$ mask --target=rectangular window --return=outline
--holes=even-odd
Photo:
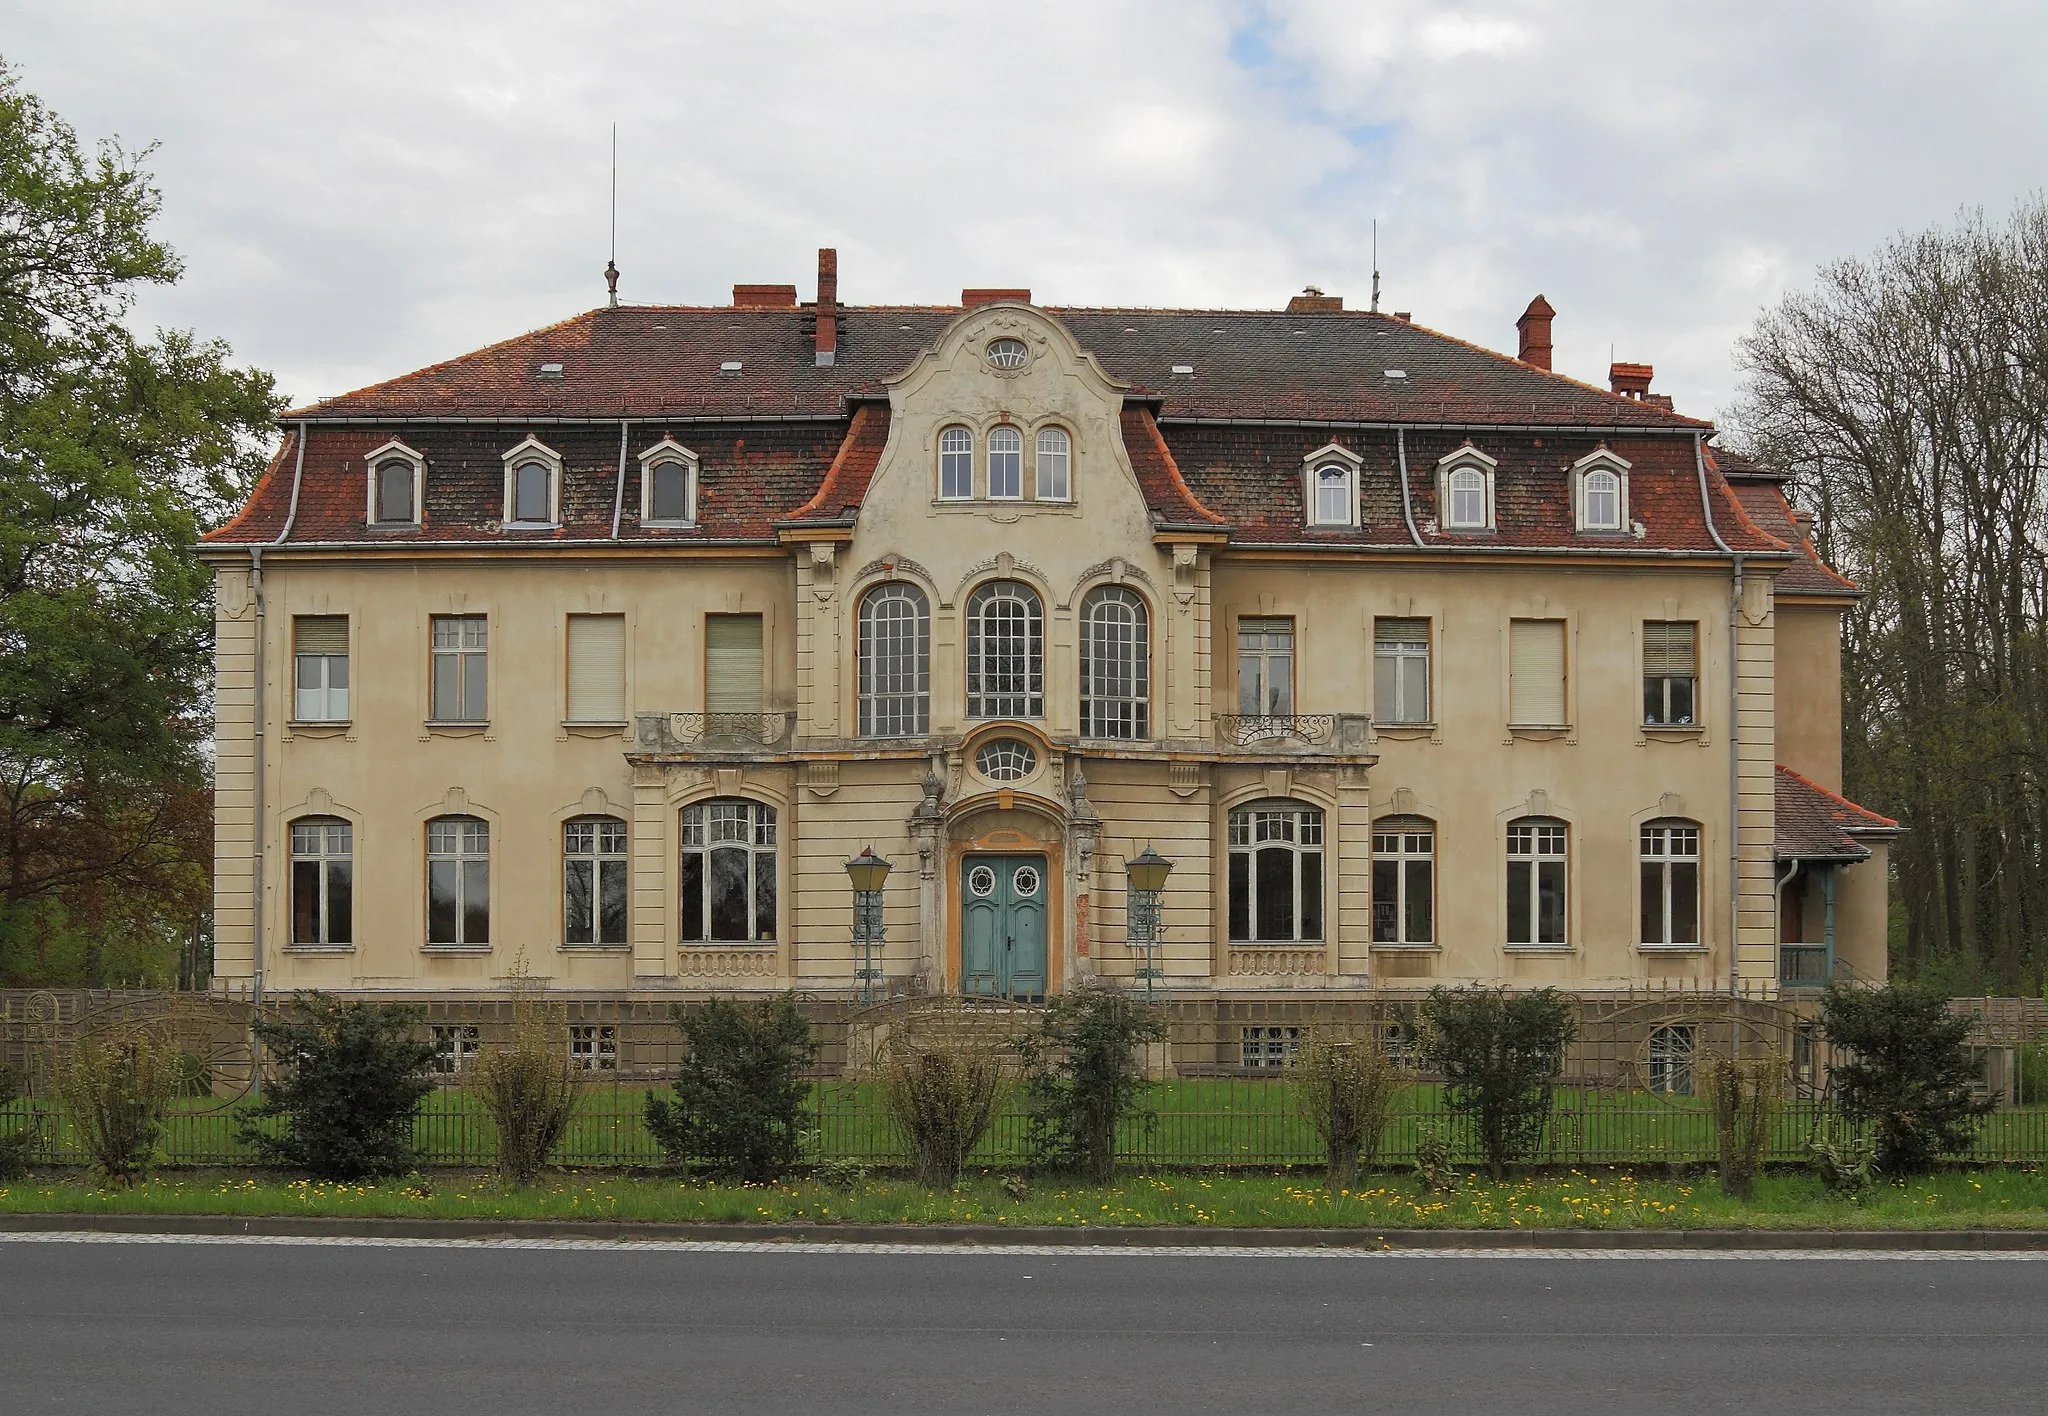
[[[1507,876],[1507,943],[1511,946],[1536,947],[1562,947],[1566,945],[1567,829],[1561,822],[1526,821],[1509,825]]]
[[[1519,726],[1562,726],[1566,724],[1566,679],[1565,622],[1561,620],[1515,619],[1510,625],[1510,723]]]
[[[1699,896],[1700,840],[1698,827],[1688,825],[1654,824],[1641,828],[1641,942],[1645,945],[1690,947],[1699,944]]]
[[[760,714],[763,700],[763,620],[759,614],[706,615],[706,692],[705,711],[710,714]]]
[[[564,823],[564,943],[573,946],[614,946],[627,944],[627,887],[626,822],[610,818],[585,818]]]
[[[1234,943],[1285,943],[1320,942],[1323,937],[1323,814],[1318,810],[1277,801],[1271,805],[1233,811],[1228,818],[1229,936]]]
[[[428,945],[435,947],[488,947],[490,940],[490,876],[488,823],[473,818],[449,817],[428,822]]]
[[[1253,1070],[1276,1070],[1285,1068],[1299,1052],[1304,1030],[1301,1026],[1252,1026],[1244,1029],[1242,1040],[1242,1067]]]
[[[1694,1091],[1693,1075],[1697,1029],[1687,1023],[1654,1027],[1651,1031],[1648,1050],[1647,1082],[1650,1092],[1671,1095],[1692,1095]]]
[[[1430,720],[1429,689],[1430,627],[1429,619],[1401,618],[1376,618],[1374,624],[1374,717],[1380,723],[1425,723]]]
[[[443,1075],[459,1075],[474,1061],[480,1049],[480,1028],[475,1025],[434,1025],[431,1029],[435,1050],[433,1072]]]
[[[1373,834],[1372,900],[1373,942],[1377,944],[1422,946],[1433,944],[1433,896],[1434,834],[1427,823],[1407,824],[1397,821],[1381,824]]]
[[[340,946],[352,944],[352,826],[344,821],[322,819],[296,822],[291,826],[291,875],[292,945],[297,946]]]
[[[487,720],[487,617],[485,616],[433,616],[431,622],[431,665],[430,718],[437,722],[483,722]]]
[[[624,616],[616,614],[576,614],[567,617],[567,718],[573,722],[623,722],[626,715],[624,698],[625,652]]]
[[[1293,691],[1294,623],[1290,617],[1241,617],[1238,622],[1238,676],[1241,715],[1256,717],[1291,717],[1295,713]]]
[[[345,721],[349,718],[349,624],[347,616],[295,616],[293,620],[294,660],[294,718],[300,722]]]
[[[680,935],[685,942],[774,942],[777,930],[777,816],[772,807],[739,799],[720,799],[684,808],[681,862]]]
[[[1697,624],[1692,622],[1644,622],[1644,724],[1656,726],[1689,726],[1696,723],[1697,657]]]
[[[577,1070],[596,1071],[614,1071],[617,1065],[617,1028],[611,1025],[573,1025],[569,1028],[571,1066]]]

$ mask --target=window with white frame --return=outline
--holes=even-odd
[[[682,941],[690,943],[771,942],[777,938],[777,813],[771,806],[743,799],[717,799],[688,806],[682,812],[680,919]]]
[[[294,681],[293,718],[301,722],[340,722],[349,720],[349,624],[347,616],[303,615],[293,617],[293,641]]]
[[[1594,532],[1620,532],[1628,526],[1628,463],[1603,449],[1577,462],[1573,467],[1578,530]]]
[[[1081,737],[1102,739],[1142,739],[1149,735],[1149,615],[1143,598],[1122,586],[1102,586],[1088,593],[1082,604],[1080,662],[1081,692]]]
[[[1507,944],[1511,947],[1564,947],[1568,944],[1567,925],[1568,832],[1564,822],[1543,818],[1526,818],[1511,822],[1508,828],[1507,875]]]
[[[297,948],[352,945],[352,826],[346,821],[330,818],[302,818],[291,823],[291,944]]]
[[[488,636],[486,616],[471,615],[430,617],[430,718],[437,723],[470,723],[487,721]]]
[[[553,526],[559,521],[560,476],[562,465],[559,455],[536,439],[529,437],[505,455],[504,521],[507,526]]]
[[[571,946],[617,946],[627,944],[627,829],[625,821],[610,817],[587,817],[564,822],[563,849],[564,875],[564,944]]]
[[[968,500],[974,496],[973,438],[969,428],[951,425],[941,432],[939,446],[939,478],[940,498],[947,500]]]
[[[1700,828],[1695,822],[1659,821],[1642,826],[1640,840],[1641,943],[1649,947],[1696,947],[1700,941]]]
[[[1653,726],[1691,726],[1697,722],[1697,650],[1698,626],[1696,622],[1650,621],[1643,624],[1644,725]]]
[[[1375,824],[1373,834],[1372,896],[1373,942],[1381,945],[1421,947],[1434,944],[1434,823],[1420,818],[1389,817]]]
[[[1294,621],[1288,617],[1240,617],[1238,621],[1238,661],[1239,713],[1251,717],[1286,717],[1294,714],[1293,675],[1295,642]]]
[[[1566,621],[1549,619],[1515,619],[1510,622],[1510,724],[1515,726],[1560,727],[1567,724],[1566,665]]]
[[[421,463],[415,456],[387,455],[373,461],[371,471],[371,521],[378,525],[400,525],[417,524],[419,517]]]
[[[1022,468],[1023,464],[1022,435],[1014,426],[1000,425],[990,430],[988,437],[988,498],[1010,500],[1021,499],[1023,494]]]
[[[1385,724],[1424,723],[1430,722],[1430,623],[1428,619],[1381,617],[1374,619],[1374,721]]]
[[[966,711],[971,718],[1038,717],[1043,714],[1043,611],[1037,594],[1028,586],[1016,581],[992,581],[978,588],[968,600]]]
[[[1241,1043],[1241,1064],[1248,1070],[1280,1070],[1289,1065],[1299,1054],[1305,1031],[1300,1025],[1256,1025],[1244,1028]]]
[[[1696,1027],[1690,1024],[1671,1024],[1653,1027],[1648,1041],[1646,1077],[1648,1088],[1653,1093],[1690,1096],[1694,1093],[1694,1064],[1697,1036]]]
[[[570,1025],[570,1061],[573,1069],[587,1071],[614,1071],[617,1066],[617,1030],[615,1025]]]
[[[1071,444],[1068,432],[1056,427],[1040,429],[1036,438],[1035,481],[1035,498],[1040,501],[1065,502],[1071,497]]]
[[[1355,504],[1353,485],[1353,469],[1343,462],[1325,462],[1314,469],[1314,496],[1312,524],[1320,526],[1351,526],[1354,521],[1352,510]]]
[[[431,947],[488,947],[491,940],[490,878],[490,827],[485,821],[472,817],[437,817],[427,823],[427,944]]]
[[[930,678],[930,620],[928,599],[919,587],[905,582],[888,582],[869,589],[860,600],[858,631],[858,731],[863,737],[922,737],[929,732]]]
[[[1440,529],[1455,531],[1480,531],[1492,529],[1495,523],[1494,480],[1497,460],[1467,445],[1438,464],[1438,516]]]
[[[694,525],[699,465],[695,454],[667,438],[640,455],[642,499],[640,520],[646,525],[679,527]]]
[[[1295,943],[1320,941],[1323,937],[1323,812],[1298,802],[1277,799],[1230,811],[1228,818],[1228,920],[1230,941],[1237,943]]]
[[[439,1075],[461,1075],[480,1053],[480,1028],[476,1025],[448,1024],[431,1026],[431,1034],[435,1051],[431,1069]]]
[[[625,719],[625,619],[621,614],[571,614],[566,618],[566,720],[573,723],[622,723]]]

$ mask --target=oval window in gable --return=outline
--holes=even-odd
[[[994,340],[987,346],[986,357],[992,367],[1004,370],[1022,369],[1028,361],[1028,349],[1023,340],[1005,337]]]

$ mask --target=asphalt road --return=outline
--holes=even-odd
[[[1077,1413],[1588,1412],[2038,1412],[2045,1408],[2042,1340],[2048,1331],[2048,1263],[2004,1260],[1343,1257],[654,1252],[483,1248],[0,1242],[0,1409],[12,1414],[479,1413],[614,1416],[646,1412]]]

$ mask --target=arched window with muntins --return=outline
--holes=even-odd
[[[1145,602],[1131,590],[1118,586],[1103,586],[1091,592],[1083,601],[1080,656],[1081,698],[1081,735],[1085,738],[1114,739],[1142,739],[1149,736],[1149,618]]]
[[[969,430],[961,426],[951,426],[943,430],[940,437],[940,497],[949,500],[963,500],[972,498],[974,489],[973,464],[973,439]]]
[[[1621,529],[1621,508],[1620,479],[1615,473],[1605,470],[1594,470],[1585,474],[1583,489],[1583,529],[1594,531],[1611,531]]]
[[[744,799],[715,799],[687,806],[682,813],[680,936],[685,943],[773,942],[777,929],[777,811],[768,805]]]
[[[1021,434],[1014,426],[1002,425],[991,430],[988,436],[988,496],[992,499],[1022,499],[1022,480],[1023,445]]]
[[[576,818],[563,823],[564,941],[565,946],[617,946],[627,944],[627,824],[622,819],[606,816]]]
[[[1313,510],[1314,524],[1326,526],[1350,526],[1353,502],[1351,469],[1343,463],[1332,462],[1319,465],[1315,472],[1315,502]]]
[[[1228,926],[1232,943],[1295,943],[1320,941],[1323,937],[1323,812],[1298,800],[1264,800],[1228,813]]]
[[[863,737],[923,737],[929,730],[930,669],[930,623],[928,601],[921,589],[905,582],[890,582],[871,588],[860,601],[858,649],[858,731]]]
[[[1062,428],[1050,427],[1039,430],[1036,440],[1036,499],[1043,501],[1068,501],[1071,496],[1070,466],[1071,458],[1069,436]]]
[[[1486,474],[1478,468],[1466,467],[1453,470],[1447,479],[1448,506],[1445,525],[1451,529],[1485,529],[1488,523],[1486,505]]]
[[[338,818],[303,817],[291,822],[291,946],[342,946],[352,944],[353,848],[351,824]]]
[[[1043,715],[1043,609],[1031,587],[1015,581],[993,581],[981,586],[969,599],[967,609],[967,716],[975,718],[1029,718]]]

